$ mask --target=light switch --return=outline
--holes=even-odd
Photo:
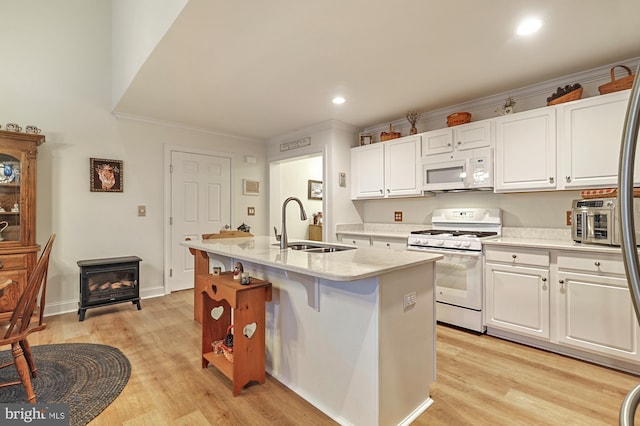
[[[138,208],[138,216],[142,217],[146,216],[146,206],[142,205],[139,205]]]
[[[247,210],[247,215],[250,216],[254,216],[255,214],[255,207],[248,207]]]

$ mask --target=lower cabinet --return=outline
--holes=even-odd
[[[550,337],[549,253],[545,251],[533,251],[491,249],[486,251],[485,278],[485,319],[486,325],[529,336],[546,339]]]
[[[571,355],[588,358],[608,365],[616,365],[615,360],[636,363],[640,362],[639,328],[628,288],[622,258],[619,254],[521,248],[523,247],[485,247],[485,321],[490,335],[493,329],[514,335],[514,340],[522,340],[516,336],[524,336],[533,338],[546,348]]]
[[[361,247],[367,247],[371,245],[370,238],[368,237],[356,236],[348,235],[338,236],[338,241],[347,244],[349,244]]]
[[[371,238],[371,245],[374,247],[385,248],[395,250],[406,250],[407,246],[407,239],[384,238],[376,237]]]
[[[557,296],[557,340],[561,345],[586,350],[603,355],[634,361],[640,361],[638,338],[639,328],[625,275],[623,261],[619,255],[582,255],[577,253],[568,255],[562,254],[558,255]]]

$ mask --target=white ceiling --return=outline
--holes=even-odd
[[[330,119],[341,121],[362,128],[403,117],[409,111],[424,112],[503,92],[597,67],[640,56],[640,1],[636,0],[336,0],[271,0],[267,1],[191,0],[143,66],[114,111],[223,133],[261,139],[274,137]],[[527,40],[514,35],[518,20],[529,15],[536,15],[544,21],[542,31]],[[348,100],[338,107],[330,101],[338,93]]]

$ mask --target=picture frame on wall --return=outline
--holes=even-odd
[[[90,158],[90,192],[123,192],[123,161],[119,160],[94,158]]]
[[[359,134],[359,142],[360,146],[364,145],[368,145],[373,143],[373,133],[363,132]]]
[[[256,196],[260,194],[260,182],[256,180],[247,179],[243,179],[243,195],[256,195]]]
[[[308,199],[313,200],[322,200],[323,194],[323,190],[322,181],[312,180],[308,180]]]

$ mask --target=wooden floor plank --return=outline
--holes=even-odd
[[[142,301],[142,311],[126,303],[87,311],[85,321],[79,322],[76,313],[47,317],[48,328],[31,339],[32,345],[56,343],[83,342],[107,344],[120,348],[132,363],[132,375],[123,392],[91,425],[264,425],[336,425],[333,421],[269,375],[264,385],[251,385],[234,398],[230,381],[213,367],[202,369],[200,358],[200,325],[193,320],[193,292],[188,290]],[[616,425],[620,405],[626,393],[640,381],[639,377],[489,336],[475,334],[440,325],[437,329],[437,376],[431,390],[434,404],[415,421],[414,425],[444,426],[459,425],[551,425]],[[635,420],[640,425],[640,415]]]

